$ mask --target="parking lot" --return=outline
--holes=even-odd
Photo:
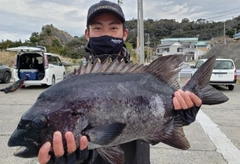
[[[176,149],[168,146],[161,143],[151,147],[151,163],[154,164],[204,164],[228,164],[226,163],[236,164],[240,164],[240,123],[240,86],[238,83],[233,91],[230,91],[225,88],[217,88],[220,90],[230,98],[230,100],[224,104],[211,106],[202,106],[201,110],[198,115],[196,122],[184,128],[186,136],[189,141],[191,148],[185,151]],[[10,148],[7,146],[7,142],[11,134],[16,127],[22,114],[33,104],[39,94],[47,88],[45,87],[28,87],[12,93],[5,94],[4,92],[0,92],[0,145],[1,143],[0,150],[1,150],[0,159],[0,164],[13,164],[22,163],[24,164],[37,163],[36,159],[24,159],[12,156],[12,154],[16,148]],[[0,89],[10,85],[8,84],[0,84]]]

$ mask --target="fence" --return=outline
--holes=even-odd
[[[180,82],[181,78],[190,78],[192,73],[192,69],[190,68],[185,68],[181,70],[178,75],[178,79]],[[237,73],[238,79],[240,79],[240,71],[238,68]]]

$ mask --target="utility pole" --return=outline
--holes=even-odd
[[[226,34],[225,25],[225,20],[224,22],[224,44],[226,44],[226,37],[225,32]]]
[[[146,33],[147,38],[147,42],[145,43],[147,46],[147,62],[151,61],[150,60],[150,46],[149,48],[150,44],[150,33]]]
[[[139,50],[140,64],[144,64],[144,57],[145,59],[144,50],[144,27],[143,12],[143,0],[138,0],[138,20],[139,32],[139,36],[138,34],[139,38],[138,40],[139,42]]]
[[[149,62],[151,58],[150,53],[150,34],[148,32],[148,39],[147,43],[148,47],[148,52],[147,57],[148,55],[148,62]]]
[[[140,48],[139,39],[140,32],[139,27],[139,8],[140,4],[139,6],[139,0],[137,0],[137,30],[136,45],[136,52],[137,62],[140,63],[140,59],[139,61],[140,55],[140,51],[139,46]]]
[[[118,0],[118,5],[123,4],[123,1],[122,3],[123,0]]]

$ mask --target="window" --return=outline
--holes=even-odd
[[[162,52],[169,52],[169,48],[164,48],[163,47]]]
[[[53,64],[53,63],[52,59],[50,55],[47,55],[47,59],[49,64]]]
[[[61,65],[61,60],[57,57],[56,56],[57,62],[58,63],[56,64]]]
[[[205,62],[203,61],[198,61],[195,67],[198,68]]]
[[[177,52],[183,52],[183,48],[177,48]]]
[[[54,65],[58,65],[58,62],[56,57],[52,56],[51,55],[52,64]]]
[[[214,69],[233,69],[233,67],[234,67],[232,62],[231,61],[217,60],[216,61],[214,67]]]

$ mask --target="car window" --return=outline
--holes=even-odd
[[[48,63],[51,64],[58,66],[62,65],[61,64],[61,60],[56,56],[47,55]]]
[[[196,64],[195,68],[199,68],[204,62],[205,61],[198,61]]]
[[[53,56],[51,56],[53,66],[54,65],[58,65],[57,58]]]
[[[38,56],[37,58],[36,56],[36,59],[38,63],[38,64],[42,64],[43,62],[43,57],[42,56]]]
[[[47,55],[47,59],[49,64],[53,64],[53,63],[52,59],[50,55]]]
[[[234,68],[233,63],[232,61],[226,60],[217,60],[215,63],[213,70],[214,69],[233,69]]]
[[[56,56],[58,65],[61,65],[61,60],[57,57]]]

